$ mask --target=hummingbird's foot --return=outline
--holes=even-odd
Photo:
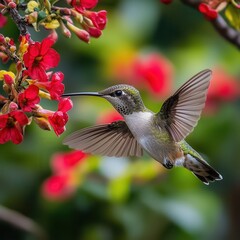
[[[171,161],[165,158],[164,161],[164,163],[162,164],[165,168],[169,169],[173,168],[173,164],[170,162]]]

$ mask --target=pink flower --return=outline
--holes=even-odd
[[[80,163],[86,159],[86,154],[81,151],[80,151],[75,150],[70,152],[64,153],[58,153],[53,156],[52,161],[52,167],[54,172],[57,173],[62,173],[69,170],[73,169],[75,167]]]
[[[28,68],[28,73],[30,77],[34,79],[38,79],[40,81],[47,81],[47,77],[46,70],[57,66],[60,60],[60,55],[53,49],[50,47],[54,44],[53,40],[49,38],[45,38],[41,43],[37,42],[29,44],[27,52],[24,54],[23,58],[25,66]]]
[[[74,188],[70,183],[70,176],[67,174],[63,174],[65,175],[54,175],[45,180],[42,186],[42,192],[45,197],[52,200],[63,200],[67,198],[74,192]]]
[[[7,18],[0,13],[0,28],[4,27],[5,26],[7,22]]]
[[[28,120],[27,116],[21,111],[17,110],[9,113],[8,114],[0,115],[0,144],[7,143],[5,142],[11,141],[15,144],[18,144],[22,142],[23,138],[23,127],[28,124]]]
[[[40,97],[38,96],[39,90],[38,86],[30,85],[25,91],[19,94],[18,99],[18,103],[22,110],[26,112],[30,112],[36,107],[34,106],[40,102]]]

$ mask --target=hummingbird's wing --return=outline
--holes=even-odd
[[[65,139],[64,138],[63,144],[67,145],[72,148],[81,150],[84,152],[98,155],[111,156],[122,157],[135,156],[139,157],[142,156],[143,152],[142,148],[132,134],[127,125],[124,121],[117,121],[110,124],[99,125],[83,129],[75,132],[70,135]]]
[[[211,70],[206,69],[200,72],[187,81],[187,82],[176,91],[174,95],[173,95],[164,102],[162,107],[160,111],[156,116],[160,121],[164,120],[166,124],[165,125],[166,128],[171,135],[174,141],[178,142],[182,140],[192,131],[200,117],[200,115],[205,104],[207,92],[209,86],[211,75]]]

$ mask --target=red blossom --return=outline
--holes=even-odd
[[[14,81],[13,77],[8,74],[4,74],[4,80],[7,85],[11,85],[15,82]]]
[[[47,77],[46,70],[57,66],[60,60],[60,55],[53,49],[50,47],[54,44],[53,40],[49,38],[45,38],[42,42],[38,42],[32,43],[28,46],[28,51],[24,54],[23,58],[25,66],[28,68],[28,72],[29,76],[33,79],[37,79],[40,81],[47,81]]]
[[[225,72],[222,68],[217,68],[213,70],[213,72],[212,79],[211,79],[207,97],[206,105],[206,109],[209,110],[216,110],[217,106],[222,102],[231,101],[233,101],[239,97],[240,93],[240,85],[238,80],[234,77]]]
[[[61,135],[65,130],[66,129],[65,126],[68,121],[68,115],[64,112],[58,111],[56,112],[48,118],[50,124],[55,132],[57,136]]]
[[[84,16],[88,17],[92,22],[95,27],[100,30],[103,30],[105,28],[107,21],[107,11],[103,10],[102,10],[98,12],[85,11],[84,14]]]
[[[15,144],[18,144],[22,142],[23,138],[23,127],[28,124],[28,120],[27,116],[21,111],[17,110],[9,113],[8,114],[0,115],[0,144],[7,143],[5,142],[11,141]]]
[[[64,98],[60,100],[59,103],[58,107],[58,111],[66,112],[70,110],[73,106],[72,102],[70,98]]]
[[[199,10],[207,19],[211,21],[212,20],[216,19],[218,15],[218,13],[215,9],[211,8],[208,4],[204,3],[200,3],[198,8]]]
[[[0,13],[0,28],[4,27],[5,26],[7,22],[7,18]]]
[[[34,110],[35,105],[39,103],[40,101],[40,97],[38,96],[39,92],[39,88],[37,86],[31,85],[30,85],[24,92],[20,93],[18,97],[18,101],[19,105],[23,111],[27,112],[31,112],[33,108]]]
[[[64,78],[64,74],[61,72],[57,72],[53,74],[50,81],[46,82],[37,82],[34,84],[40,88],[47,90],[50,94],[51,99],[55,100],[59,100],[64,91],[64,84],[62,82]]]
[[[65,130],[65,126],[68,121],[68,116],[66,112],[70,110],[72,107],[72,101],[69,99],[71,98],[65,98],[60,100],[58,108],[58,111],[57,111],[49,116],[48,117],[49,122],[56,134],[58,136],[64,132]]]
[[[86,9],[91,9],[95,7],[97,5],[98,1],[99,0],[72,0],[70,4],[79,12],[81,13]]]
[[[152,93],[159,97],[164,97],[170,94],[172,88],[173,78],[173,69],[172,65],[169,60],[168,61],[165,57],[155,53],[145,56],[136,58],[134,63],[133,64],[133,69],[135,77],[135,84],[138,85],[147,85]]]
[[[101,36],[102,35],[102,31],[95,27],[89,27],[88,25],[84,25],[85,30],[86,30],[91,37],[97,38]]]
[[[70,176],[66,174],[64,175],[54,175],[45,180],[42,187],[42,192],[45,197],[52,200],[63,200],[69,197],[74,191],[74,187],[70,185]]]
[[[54,172],[59,174],[72,169],[73,168],[84,160],[86,159],[86,154],[81,151],[75,150],[70,152],[64,153],[58,153],[53,156],[52,161],[52,167]]]

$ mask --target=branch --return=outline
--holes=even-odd
[[[9,13],[12,19],[16,25],[20,32],[20,35],[25,35],[29,34],[28,30],[27,29],[26,23],[23,17],[21,16],[16,8],[8,8]],[[6,6],[8,5],[6,0],[0,0],[0,3],[2,3]]]
[[[20,229],[28,232],[32,234],[38,239],[42,240],[46,240],[47,239],[46,234],[41,227],[34,222],[34,221],[19,213],[15,211],[9,209],[1,205],[0,206],[0,222],[1,220],[10,224]]]
[[[233,44],[238,48],[240,49],[240,32],[230,27],[219,13],[218,16],[215,20],[211,21],[210,21],[218,33],[228,41]],[[199,5],[201,1],[197,0],[181,0],[182,2],[183,3],[187,5],[196,9],[198,9],[198,5]]]

